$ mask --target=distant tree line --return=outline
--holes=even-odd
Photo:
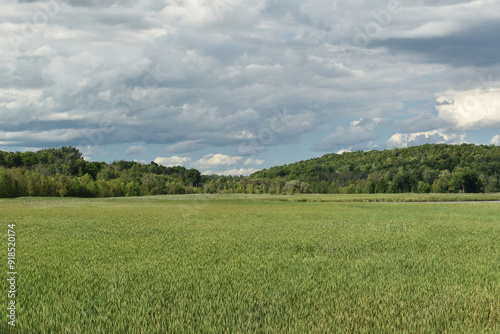
[[[47,149],[36,152],[10,152],[0,151],[0,197],[39,196],[103,197],[131,196],[165,194],[179,194],[201,192],[201,176],[198,170],[181,167],[165,167],[152,162],[148,164],[126,161],[120,161],[109,164],[102,162],[89,162],[84,160],[81,153],[74,147],[63,147],[58,149]]]
[[[455,145],[436,144],[432,145],[427,144],[414,147],[381,151],[357,152],[348,152],[341,154],[329,154],[322,157],[299,162],[287,165],[274,167],[254,173],[251,177],[266,180],[279,180],[304,182],[310,185],[311,192],[318,193],[405,193],[409,192],[422,193],[453,193],[462,192],[466,193],[495,192],[500,192],[500,147],[469,144]]]
[[[470,144],[456,145],[439,144],[381,151],[357,152],[347,152],[343,154],[329,154],[322,157],[259,171],[248,177],[236,176],[201,175],[198,170],[181,167],[164,167],[153,162],[146,164],[121,160],[111,163],[85,161],[79,151],[72,147],[46,149],[35,152],[10,152],[0,151],[0,197],[41,196],[102,197],[134,196],[166,194],[211,193],[289,194],[304,193],[402,193],[409,192],[426,193],[433,192],[437,193],[460,192],[471,193],[500,191],[500,146],[479,146]]]

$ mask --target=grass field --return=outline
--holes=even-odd
[[[500,333],[500,203],[368,203],[372,200],[385,201],[395,197],[352,196],[348,197],[320,195],[302,196],[257,196],[165,196],[134,198],[95,199],[25,198],[0,201],[4,277],[7,272],[7,225],[15,222],[17,267],[16,304],[16,333],[357,333]],[[8,281],[1,279],[1,315],[0,331],[7,332],[7,301]],[[430,197],[411,195],[409,201],[430,200]]]

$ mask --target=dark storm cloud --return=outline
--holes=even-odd
[[[38,146],[37,142],[53,145],[102,145],[120,143],[162,144],[167,153],[179,154],[218,147],[238,150],[241,156],[254,154],[274,146],[301,143],[304,134],[312,138],[317,131],[322,130],[309,144],[319,151],[347,148],[367,148],[370,142],[382,141],[398,132],[423,132],[467,124],[467,117],[452,108],[455,94],[432,105],[447,90],[474,90],[479,84],[472,82],[481,68],[488,76],[499,64],[497,31],[500,25],[491,19],[499,6],[490,1],[437,1],[399,2],[401,10],[391,11],[395,1],[256,0],[251,2],[233,0],[221,11],[210,1],[185,0],[121,1],[52,1],[51,14],[47,15],[43,8],[47,1],[9,0],[0,17],[0,98],[0,142],[14,142],[27,146]],[[382,25],[365,45],[355,44],[358,30],[378,24]],[[407,106],[412,101],[425,101],[429,110],[414,112]],[[442,108],[439,115],[431,112],[433,108]],[[486,85],[494,88],[497,82],[493,80]],[[325,135],[324,129],[333,129]]]
[[[392,52],[409,55],[416,54],[423,56],[426,62],[446,64],[456,67],[488,67],[500,64],[500,33],[500,23],[496,22],[485,22],[479,26],[469,27],[450,36],[439,37],[435,38],[392,38],[372,43],[376,47],[386,47]]]

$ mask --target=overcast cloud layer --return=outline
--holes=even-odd
[[[78,1],[74,0],[20,1],[3,0],[0,19],[0,150],[23,150],[73,145],[80,148],[88,159],[109,161],[123,159],[199,168],[203,173],[248,174],[259,169],[334,152],[388,148],[427,143],[454,143],[471,142],[499,145],[500,128],[500,2],[493,0],[463,1],[420,1],[220,0]]]

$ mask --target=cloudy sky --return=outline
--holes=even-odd
[[[260,169],[315,157],[334,152],[393,148],[430,143],[471,143],[500,145],[500,1],[494,0],[332,0],[49,0],[1,0],[0,20],[0,150],[21,151],[72,145],[79,148],[87,159],[95,161],[133,160],[196,168],[205,173],[246,175]]]

